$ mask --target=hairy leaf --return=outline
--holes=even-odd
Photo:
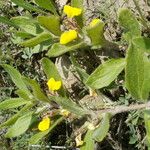
[[[150,38],[142,37],[138,37],[133,39],[133,44],[136,45],[137,48],[145,50],[145,52],[150,53]]]
[[[44,13],[45,15],[45,12],[40,9],[39,8],[34,6],[30,4],[28,3],[30,2],[26,2],[23,0],[11,0],[11,1],[21,7],[30,11],[36,11],[34,12]]]
[[[95,141],[100,142],[106,137],[109,130],[110,124],[110,114],[106,113],[103,118],[100,124],[99,123],[99,127],[95,129],[93,135],[92,136]]]
[[[52,101],[53,100],[65,109],[66,109],[71,112],[79,116],[85,115],[89,113],[88,112],[79,106],[71,100],[67,98],[63,97],[52,97]]]
[[[32,113],[34,112],[28,112],[28,113],[20,117],[11,128],[9,128],[5,136],[8,138],[14,137],[18,136],[22,134],[28,129],[32,118]]]
[[[11,21],[18,25],[19,28],[20,26],[20,30],[21,28],[23,32],[24,31],[30,34],[35,36],[43,31],[43,29],[41,29],[39,25],[34,21],[35,20],[24,16],[18,16],[16,17],[11,18]]]
[[[88,36],[90,37],[92,45],[97,46],[98,45],[103,46],[104,45],[106,41],[104,35],[104,25],[105,25],[103,21],[98,22],[95,26],[91,27],[89,26],[85,28]]]
[[[11,99],[7,99],[1,102],[0,105],[0,110],[11,109],[12,108],[16,108],[23,105],[27,104],[29,101],[27,101],[21,98],[9,98]]]
[[[36,99],[37,100],[45,102],[50,102],[50,100],[48,98],[41,89],[39,85],[35,80],[27,78],[24,77],[23,79],[26,84],[30,87],[31,87],[31,88],[33,92],[33,94]]]
[[[124,28],[126,35],[127,40],[129,40],[134,37],[139,36],[141,35],[141,31],[139,23],[135,17],[129,9],[125,8],[121,8],[118,13],[118,16],[119,24]]]
[[[127,52],[127,56],[126,61],[127,63],[125,72],[125,76],[126,86],[129,91],[134,98],[141,100],[146,100],[148,97],[150,90],[150,84],[149,86],[150,80],[150,63],[147,57],[144,52],[144,49],[140,48],[139,49],[137,45],[135,45],[131,42]]]
[[[94,146],[95,144],[94,140],[92,136],[94,131],[92,130],[88,130],[84,138],[84,142],[83,146],[81,146],[80,150],[94,150]]]
[[[10,20],[8,18],[1,16],[0,17],[0,22],[1,22],[8,25],[12,26],[16,28],[18,28],[18,26]]]
[[[52,15],[48,16],[38,16],[38,18],[37,18],[39,23],[53,34],[57,36],[59,36],[61,34],[60,25],[60,18],[57,16]]]
[[[66,45],[62,45],[59,43],[57,43],[53,44],[53,45],[50,49],[47,54],[47,56],[52,57],[56,57],[61,55],[67,52],[76,50],[82,48],[86,46],[86,44],[82,42],[78,43],[74,43]]]
[[[4,65],[0,65],[7,71],[5,72],[8,72],[12,80],[19,89],[23,89],[27,91],[29,93],[27,88],[24,82],[20,73],[18,73],[20,72],[16,70],[16,69],[9,65],[5,64],[2,64]]]
[[[41,7],[50,11],[55,14],[57,14],[56,7],[55,9],[55,4],[53,0],[34,0],[36,4],[37,4]]]
[[[99,66],[89,77],[86,82],[86,84],[90,87],[94,89],[98,89],[108,86],[121,72],[124,69],[125,65],[125,59],[121,58],[119,59],[112,59],[107,61]]]
[[[48,33],[42,33],[40,34],[35,37],[28,40],[24,41],[19,44],[22,46],[29,47],[33,47],[51,38],[51,35]]]

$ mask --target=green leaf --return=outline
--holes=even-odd
[[[86,20],[85,20],[84,16],[84,12],[85,10],[84,9],[83,0],[71,0],[71,5],[72,7],[76,7],[82,9],[82,14],[78,16],[75,17],[75,18],[77,22],[81,29],[83,27]]]
[[[14,115],[5,122],[1,124],[0,125],[0,129],[4,128],[5,127],[11,126],[12,125],[16,122],[18,118],[25,114],[26,114],[27,111],[32,107],[33,107],[34,104],[32,103],[28,103],[18,112],[16,112],[18,113]]]
[[[99,127],[95,129],[93,135],[92,136],[95,141],[100,142],[106,137],[109,130],[110,124],[110,114],[106,113],[103,118],[100,124],[99,123]]]
[[[33,11],[46,14],[47,13],[43,11],[37,7],[36,7],[32,5],[28,3],[30,2],[26,2],[23,0],[11,0],[12,2],[21,7],[30,11]]]
[[[24,41],[19,44],[22,46],[29,47],[33,47],[51,38],[51,35],[48,33],[42,33],[40,34],[35,37],[28,40]]]
[[[21,37],[23,39],[35,37],[31,34],[26,32],[21,31],[17,31],[14,33],[17,37]]]
[[[45,1],[41,0],[34,0],[36,4],[37,4],[41,7],[52,12],[52,13],[57,14],[56,7],[55,9],[55,4],[53,0],[43,0]]]
[[[126,62],[127,62],[125,73],[125,76],[126,86],[129,91],[133,97],[139,100],[143,100],[142,101],[147,99],[150,91],[150,84],[149,86],[150,80],[150,63],[147,57],[144,52],[144,49],[139,48],[131,42],[127,52]]]
[[[42,67],[46,75],[48,80],[51,78],[53,78],[57,81],[61,81],[62,82],[61,76],[60,76],[58,71],[55,65],[51,60],[47,58],[43,58],[42,61]],[[67,95],[65,93],[65,91],[63,87],[63,85],[60,90],[58,92],[63,96]]]
[[[21,98],[9,98],[11,99],[7,99],[1,102],[0,105],[0,110],[11,109],[12,108],[16,108],[20,106],[24,105],[28,103],[29,102]]]
[[[90,87],[94,89],[98,89],[108,86],[121,72],[124,69],[125,65],[125,59],[121,58],[119,59],[112,59],[107,61],[99,66],[89,77],[86,82],[86,84]]]
[[[34,20],[34,19],[29,18],[24,16],[19,16],[11,18],[11,21],[16,24],[19,26],[17,27],[19,27],[24,31],[30,34],[35,36],[43,31],[40,27]]]
[[[60,36],[61,32],[60,27],[60,18],[57,16],[52,15],[48,16],[38,16],[38,18],[37,18],[39,23],[53,34],[57,36]]]
[[[19,97],[24,99],[25,100],[30,101],[28,100],[32,101],[33,95],[32,94],[28,95],[28,91],[20,89],[19,89],[16,91],[15,92]]]
[[[27,86],[29,86],[32,90],[34,97],[34,99],[35,97],[37,101],[38,100],[44,102],[50,102],[50,101],[46,95],[44,94],[39,85],[35,80],[27,78],[24,77],[23,79]]]
[[[93,133],[93,130],[88,130],[84,138],[84,142],[83,146],[81,146],[80,150],[94,150],[95,143],[92,137]]]
[[[136,45],[137,48],[145,50],[145,52],[150,53],[150,38],[142,37],[138,37],[133,39],[133,44]]]
[[[61,117],[55,121],[50,127],[48,130],[41,132],[38,133],[32,136],[29,141],[30,144],[35,144],[50,132],[59,124],[63,121],[63,119],[65,118]]]
[[[132,39],[134,37],[139,36],[141,35],[141,31],[139,23],[135,17],[129,9],[125,8],[121,8],[118,12],[118,17],[119,23],[124,29],[128,40]]]
[[[150,146],[150,110],[149,112],[148,110],[144,112],[144,118],[146,131],[146,139],[148,144],[146,144]]]
[[[12,26],[16,28],[18,28],[18,26],[10,20],[8,18],[0,16],[0,22],[1,22],[8,25]]]
[[[103,21],[98,22],[95,26],[91,27],[89,26],[85,28],[87,33],[87,34],[91,40],[92,45],[97,46],[98,45],[103,46],[104,45],[106,41],[104,35],[104,25],[105,25]]]
[[[64,108],[62,109],[65,109],[73,113],[73,114],[77,114],[75,115],[80,116],[88,114],[88,112],[79,106],[71,100],[67,98],[63,97],[51,97],[52,101],[53,100],[61,106]]]
[[[47,56],[50,57],[56,57],[61,55],[67,52],[76,50],[82,48],[86,46],[86,44],[82,42],[78,43],[74,43],[66,45],[61,45],[60,43],[56,43],[52,45],[51,49],[48,51]]]
[[[18,136],[22,134],[29,128],[32,117],[33,112],[28,112],[28,113],[19,118],[11,128],[9,128],[5,136],[8,138],[10,138]]]
[[[70,53],[71,59],[71,61],[75,68],[82,82],[85,84],[85,83],[87,80],[89,76],[89,74],[87,74],[85,70],[81,68],[79,64],[76,60],[74,56],[73,57],[72,53]]]
[[[16,70],[16,69],[9,65],[5,64],[4,64],[2,65],[1,65],[10,76],[12,80],[19,89],[22,89],[28,91],[28,90],[24,82],[23,82],[21,74],[20,75],[19,71]]]

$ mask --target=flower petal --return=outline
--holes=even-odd
[[[38,128],[40,131],[44,131],[48,129],[49,129],[50,125],[50,118],[47,117],[45,118],[38,124]]]
[[[82,9],[74,7],[68,6],[70,5],[65,5],[64,8],[64,10],[63,10],[65,14],[66,14],[68,18],[73,18],[75,16],[79,16],[81,14],[82,10]]]
[[[60,44],[64,44],[63,45],[68,43],[76,39],[77,37],[77,31],[75,30],[70,30],[68,31],[67,31],[63,33],[62,34],[60,38]]]
[[[54,86],[55,88],[55,79],[54,78],[50,78],[47,83],[49,90],[54,91],[55,90]]]
[[[56,81],[54,86],[54,90],[59,90],[61,87],[61,81]]]

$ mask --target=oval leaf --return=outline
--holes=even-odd
[[[26,2],[23,0],[11,0],[11,1],[21,7],[31,11],[35,11],[40,13],[44,13],[45,15],[45,12],[40,9],[39,8],[34,6],[30,4],[28,3],[30,2]]]
[[[150,62],[146,55],[145,56],[144,49],[140,48],[136,45],[135,45],[131,42],[127,52],[127,57],[126,59],[127,63],[125,71],[125,76],[126,86],[129,91],[133,97],[139,100],[143,100],[142,101],[147,99],[150,91],[150,68]]]
[[[150,146],[150,111],[145,111],[144,114],[144,118],[146,131],[146,137],[148,145]]]
[[[9,72],[8,73],[11,77],[12,80],[19,89],[23,89],[27,91],[28,91],[28,90],[24,82],[23,82],[21,74],[20,75],[19,71],[16,70],[16,69],[9,65],[5,64],[2,64],[4,65],[0,65],[7,71],[5,72]]]
[[[8,129],[8,131],[5,136],[8,138],[15,137],[20,135],[24,133],[29,127],[32,117],[32,112],[30,112],[26,114],[19,118],[12,127]]]
[[[38,16],[38,18],[37,18],[39,23],[53,34],[57,36],[59,36],[61,34],[60,25],[60,18],[57,16],[52,15],[50,16]]]
[[[57,14],[56,7],[55,9],[55,4],[53,0],[34,0],[36,4],[37,4],[41,7],[50,11],[55,14]]]
[[[8,18],[0,16],[0,22],[1,22],[8,25],[12,26],[16,28],[18,28],[18,26],[10,20]]]
[[[110,125],[109,120],[110,122],[110,114],[106,113],[103,118],[101,122],[102,123],[100,123],[98,128],[94,130],[94,132],[92,136],[95,141],[100,142],[106,137],[109,130]]]
[[[126,8],[121,8],[118,13],[118,17],[119,23],[124,29],[127,36],[128,41],[129,40],[133,37],[140,36],[141,34],[139,22],[137,20],[130,10]]]
[[[66,45],[61,45],[60,43],[56,43],[52,45],[51,49],[48,51],[47,56],[52,57],[56,57],[61,55],[67,52],[76,50],[82,48],[86,46],[86,44],[82,42],[78,43],[74,43]]]
[[[11,109],[12,108],[16,108],[23,105],[27,104],[29,101],[27,101],[21,98],[13,98],[5,100],[0,103],[0,110]]]
[[[35,37],[28,40],[24,41],[19,44],[22,46],[29,47],[33,47],[51,38],[51,35],[48,33],[42,33],[40,34]]]
[[[33,92],[33,94],[36,99],[37,100],[45,102],[50,102],[50,100],[48,98],[41,89],[39,84],[34,80],[30,79],[24,77],[23,79],[26,84],[30,87],[31,87],[31,88]]]
[[[98,89],[108,86],[121,72],[124,69],[125,65],[125,59],[121,58],[122,59],[112,59],[108,61],[107,61],[99,66],[89,77],[86,82],[86,84],[90,87],[94,89]]]
[[[21,31],[24,31],[30,34],[35,36],[43,31],[43,29],[41,29],[39,25],[34,21],[35,20],[24,16],[19,16],[11,18],[12,23],[13,22],[23,30]]]
[[[84,142],[83,146],[81,146],[80,150],[94,150],[95,143],[92,136],[94,131],[92,130],[88,130],[84,138]]]
[[[74,102],[71,100],[67,98],[61,97],[51,97],[52,99],[53,100],[65,109],[66,109],[74,114],[78,115],[79,116],[85,115],[89,113],[88,112],[79,106]]]
[[[136,45],[137,48],[145,50],[145,52],[150,53],[150,38],[142,37],[137,37],[139,38],[134,38],[133,40],[133,44]]]
[[[13,125],[17,120],[17,119],[23,115],[23,114],[27,114],[26,113],[30,108],[34,106],[34,104],[32,103],[27,103],[22,109],[10,118],[5,122],[1,124],[0,125],[0,129],[6,127]]]
[[[93,27],[86,27],[86,31],[88,36],[90,37],[92,45],[96,46],[97,45],[103,46],[104,45],[106,41],[104,35],[104,24],[105,26],[104,22],[101,21],[98,23]]]

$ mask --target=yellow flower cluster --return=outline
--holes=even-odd
[[[51,121],[50,122],[50,118],[46,117],[47,118],[43,118],[43,120],[38,124],[38,128],[40,131],[44,131],[48,129],[49,129]]]
[[[65,31],[65,32],[61,34],[60,39],[60,44],[64,45],[69,43],[76,39],[77,39],[78,35],[77,31],[75,30],[68,30],[70,31]],[[82,13],[82,9],[74,7],[68,6],[70,5],[65,5],[64,8],[63,12],[66,14],[68,18],[72,18],[76,16],[78,16]]]
[[[60,89],[62,84],[61,81],[55,81],[55,79],[54,78],[50,78],[47,83],[49,90],[52,91],[59,90]]]

